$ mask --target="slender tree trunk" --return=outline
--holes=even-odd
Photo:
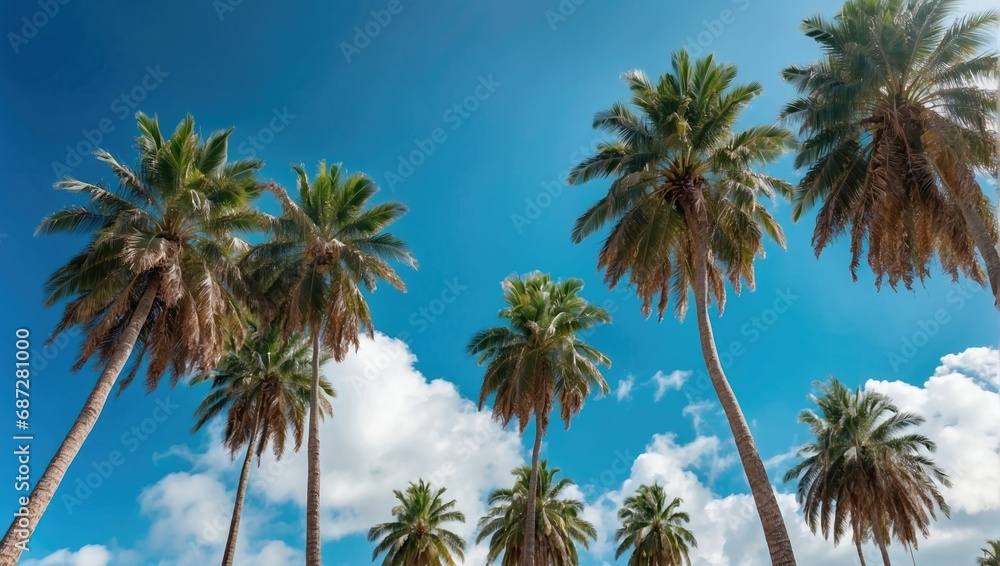
[[[16,517],[0,543],[0,566],[15,566],[22,552],[28,548],[29,539],[70,466],[95,424],[119,375],[127,361],[150,312],[159,288],[159,279],[154,277],[149,283],[134,311],[120,339],[76,420],[30,494],[25,524],[21,524],[22,517]]]
[[[535,562],[534,555],[535,548],[536,512],[540,449],[542,438],[545,432],[544,425],[536,413],[535,422],[536,429],[532,455],[532,464],[529,482],[526,506],[525,539],[524,558],[523,566],[534,566]]]
[[[862,544],[861,540],[859,538],[855,538],[855,542],[861,566],[866,566],[866,562],[863,551]]]
[[[312,326],[313,356],[312,364],[313,368],[313,376],[310,400],[308,442],[308,464],[306,526],[306,566],[322,566],[322,556],[320,522],[320,448],[318,408],[320,335],[320,328],[317,324]]]
[[[871,512],[871,516],[873,535],[875,541],[880,550],[884,566],[891,566],[886,544],[883,536],[881,525],[882,524],[878,516],[877,511],[873,508]]]
[[[701,346],[709,376],[728,420],[763,528],[772,566],[792,566],[796,564],[789,536],[765,469],[742,411],[725,375],[718,356],[708,310],[708,246],[704,220],[695,219],[691,224],[694,232],[695,248],[694,266],[695,272],[694,291]]]
[[[248,442],[246,454],[242,467],[237,490],[232,518],[222,561],[222,566],[233,566],[241,518],[249,476],[251,470],[255,443],[259,426],[262,408],[259,404],[257,411],[251,436]]]

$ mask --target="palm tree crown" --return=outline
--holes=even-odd
[[[977,558],[977,566],[1000,566],[999,558],[1000,560],[1000,539],[987,540],[987,548],[981,549],[983,553],[982,557]]]
[[[950,486],[948,478],[921,450],[933,452],[937,446],[930,439],[906,430],[925,421],[921,416],[901,411],[883,394],[871,391],[851,391],[832,377],[827,383],[816,383],[822,395],[812,397],[820,411],[804,410],[798,420],[808,426],[815,440],[804,445],[798,453],[805,458],[785,474],[785,482],[799,478],[797,496],[804,509],[806,521],[814,531],[820,530],[825,538],[832,535],[836,544],[848,531],[857,542],[863,542],[869,529],[883,552],[890,534],[905,546],[918,546],[918,534],[926,536],[936,508],[948,515],[949,509],[936,484]]]
[[[575,499],[563,498],[563,492],[574,483],[566,478],[554,481],[559,468],[549,469],[543,460],[539,465],[535,530],[535,564],[541,566],[574,566],[579,563],[577,544],[589,549],[589,539],[596,539],[597,533],[593,525],[582,518],[583,503]],[[489,550],[487,564],[492,564],[502,557],[500,564],[504,566],[521,566],[525,535],[527,498],[531,470],[530,466],[522,466],[512,472],[516,477],[513,489],[503,488],[493,491],[488,500],[490,507],[486,515],[478,523],[477,544],[489,538]]]
[[[89,205],[68,207],[45,218],[38,228],[38,233],[83,232],[92,237],[86,248],[53,274],[47,284],[47,306],[67,298],[71,299],[53,336],[73,326],[83,326],[87,336],[74,369],[79,369],[95,355],[104,362],[111,354],[144,291],[155,289],[155,300],[138,338],[139,351],[127,376],[120,381],[120,389],[127,386],[147,358],[146,386],[154,389],[162,375],[170,370],[173,384],[195,370],[210,370],[222,355],[228,335],[241,340],[244,326],[234,292],[239,290],[240,278],[233,259],[247,250],[249,245],[234,234],[260,229],[266,217],[249,206],[259,193],[254,174],[263,164],[254,158],[227,163],[228,138],[232,130],[215,133],[202,142],[194,131],[193,117],[187,116],[168,139],[163,137],[157,118],[138,113],[138,168],[129,168],[104,151],[96,152],[98,159],[110,166],[119,185],[116,190],[70,178],[58,183],[57,187],[88,196]]]
[[[790,132],[777,126],[752,127],[737,133],[732,131],[738,116],[763,89],[757,82],[734,86],[736,66],[716,63],[712,55],[693,62],[685,50],[673,55],[672,72],[664,74],[654,85],[641,70],[623,75],[632,93],[632,107],[618,103],[595,116],[594,127],[610,133],[616,139],[599,144],[597,152],[574,167],[568,180],[575,185],[601,177],[615,177],[608,194],[578,218],[572,237],[576,243],[610,224],[614,224],[599,254],[599,268],[604,270],[606,281],[614,287],[626,274],[642,300],[644,313],[650,314],[654,298],[659,295],[657,310],[661,318],[672,293],[679,318],[686,312],[688,291],[693,285],[695,261],[707,261],[711,291],[722,308],[725,298],[724,275],[739,292],[742,280],[754,287],[753,258],[764,253],[762,237],[765,233],[783,246],[784,240],[781,229],[758,197],[792,193],[788,183],[753,170],[754,166],[771,162],[793,143]],[[705,260],[697,250],[697,238],[705,238]]]
[[[615,537],[619,544],[615,555],[616,559],[631,551],[628,566],[680,566],[685,564],[690,566],[689,549],[697,547],[697,543],[692,533],[682,525],[690,521],[688,514],[679,510],[682,501],[679,497],[668,501],[663,487],[655,483],[651,485],[641,485],[635,495],[626,498],[618,515],[623,524],[617,531]]]
[[[279,326],[260,328],[254,321],[249,321],[250,335],[239,349],[231,349],[213,372],[199,375],[190,382],[192,386],[207,382],[211,382],[211,390],[196,409],[193,432],[198,431],[214,418],[225,412],[225,424],[222,434],[223,442],[232,455],[248,446],[258,460],[270,445],[276,458],[281,458],[288,443],[288,432],[292,434],[293,451],[298,451],[302,442],[311,389],[311,380],[309,342],[300,335],[293,336],[291,340],[283,340]],[[322,378],[321,387],[324,394],[320,399],[320,411],[325,417],[333,413],[329,398],[335,397],[335,392],[329,382]]]
[[[512,276],[503,281],[505,307],[497,315],[510,324],[479,332],[470,341],[467,349],[480,365],[488,362],[479,400],[480,410],[490,395],[495,395],[494,414],[505,426],[513,419],[517,419],[522,433],[533,415],[546,427],[549,412],[558,398],[562,417],[567,428],[572,417],[580,411],[592,388],[608,394],[609,387],[598,369],[599,365],[610,365],[608,358],[582,340],[578,335],[612,319],[605,309],[587,303],[578,293],[583,287],[583,281],[573,278],[554,283],[546,273],[534,272],[524,277]]]
[[[825,56],[810,65],[788,67],[783,75],[803,95],[786,106],[782,116],[799,125],[803,140],[794,165],[808,168],[794,195],[793,218],[798,219],[806,210],[821,202],[812,239],[817,255],[835,238],[849,230],[852,256],[851,270],[855,277],[867,242],[868,263],[876,276],[876,286],[886,280],[894,289],[901,281],[906,288],[928,276],[931,259],[937,257],[944,271],[955,280],[962,273],[981,283],[986,280],[975,249],[983,253],[996,296],[1000,274],[995,211],[974,177],[996,170],[996,138],[995,127],[997,54],[989,48],[998,19],[996,11],[955,16],[959,8],[957,0],[850,0],[832,20],[817,15],[804,21],[804,33],[821,45]]]
[[[400,503],[391,509],[396,521],[379,524],[369,529],[368,538],[370,542],[378,542],[372,556],[373,562],[381,553],[386,553],[382,566],[454,566],[464,559],[465,541],[453,532],[442,527],[442,523],[453,522],[465,523],[465,514],[455,510],[456,500],[445,502],[442,498],[446,488],[435,489],[421,479],[416,483],[411,483],[405,492],[394,490],[394,495]]]
[[[283,214],[277,223],[274,236],[271,240],[254,248],[246,259],[263,299],[263,311],[278,315],[287,334],[308,329],[320,336],[322,346],[339,363],[351,348],[358,346],[359,332],[363,331],[372,337],[374,330],[368,306],[361,292],[361,287],[373,292],[379,279],[405,292],[405,284],[388,262],[398,261],[415,268],[417,263],[403,242],[385,229],[408,211],[403,204],[391,201],[369,206],[369,202],[379,188],[367,175],[358,173],[346,175],[339,164],[329,167],[321,161],[316,177],[311,181],[302,165],[293,167],[298,179],[298,202],[292,200],[283,188],[273,182],[267,186],[281,201]]]

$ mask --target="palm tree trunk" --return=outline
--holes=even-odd
[[[886,544],[883,537],[883,533],[881,527],[882,523],[878,516],[877,510],[873,507],[871,511],[872,530],[874,539],[880,550],[884,566],[891,566]]]
[[[536,429],[532,455],[532,467],[529,482],[526,506],[526,514],[524,542],[524,566],[533,566],[535,562],[534,557],[535,543],[537,490],[539,470],[539,459],[541,443],[544,432],[544,425],[536,413],[535,422]]]
[[[56,490],[95,424],[119,375],[127,361],[150,312],[159,289],[159,278],[153,277],[148,284],[107,364],[102,372],[76,420],[30,494],[27,509],[26,525],[19,525],[19,516],[15,518],[0,543],[0,566],[15,566],[22,552],[28,548],[29,538],[53,497]]]
[[[792,566],[796,564],[789,536],[765,469],[741,409],[721,366],[708,313],[708,267],[709,255],[704,220],[691,221],[696,249],[694,259],[695,280],[694,291],[701,346],[709,375],[729,423],[763,528],[772,566]]]
[[[248,441],[246,455],[242,467],[236,495],[232,518],[222,561],[222,566],[233,566],[238,535],[247,486],[253,458],[254,446],[257,436],[262,408],[260,404],[255,417],[254,426]]]
[[[866,566],[866,562],[863,551],[862,544],[861,540],[856,537],[855,542],[861,566]]]
[[[320,325],[316,324],[312,326],[313,356],[313,379],[310,396],[308,451],[308,462],[306,526],[306,566],[322,566],[322,558],[320,520],[320,448],[318,408],[320,336]]]

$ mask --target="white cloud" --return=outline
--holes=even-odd
[[[946,356],[935,374],[920,387],[901,382],[869,381],[865,387],[889,394],[901,409],[920,413],[928,419],[919,431],[937,442],[936,462],[950,475],[954,486],[943,491],[952,508],[952,519],[940,518],[914,557],[922,564],[972,563],[986,538],[996,538],[996,525],[1000,524],[1000,491],[984,487],[1000,485],[1000,411],[1000,397],[984,383],[997,366],[997,350],[973,348],[959,354]],[[585,516],[599,529],[599,540],[594,549],[594,559],[610,561],[614,549],[613,534],[617,524],[616,513],[625,497],[632,494],[639,485],[659,482],[671,497],[681,497],[692,520],[689,526],[700,544],[691,554],[693,566],[749,566],[769,563],[762,532],[750,494],[717,495],[713,490],[711,476],[704,482],[696,472],[712,472],[732,463],[735,448],[713,436],[699,435],[689,443],[679,443],[673,434],[655,435],[644,452],[633,461],[630,476],[616,489],[603,493],[586,506]],[[856,552],[849,540],[837,547],[812,533],[803,520],[793,493],[775,492],[800,564],[815,566],[840,566],[857,563]],[[792,453],[782,453],[767,460],[771,469],[787,467]],[[896,545],[889,550],[894,562],[909,563],[910,556]],[[868,563],[880,563],[877,549],[869,543],[865,549]],[[707,408],[698,406],[683,412],[697,421]]]
[[[634,384],[634,376],[630,375],[624,380],[619,380],[619,381],[614,394],[619,402],[631,399],[631,394]]]
[[[658,402],[669,389],[680,390],[683,386],[685,382],[693,373],[687,370],[676,370],[668,374],[664,374],[661,370],[656,372],[647,383],[655,385],[656,389],[654,393],[654,402]]]
[[[109,566],[112,555],[111,552],[105,547],[101,545],[86,545],[76,552],[72,552],[67,549],[59,550],[39,560],[29,559],[24,561],[23,566]]]

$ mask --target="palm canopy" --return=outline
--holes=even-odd
[[[583,503],[579,500],[564,498],[564,491],[574,483],[566,478],[555,481],[559,468],[549,469],[545,460],[540,463],[537,490],[537,498],[535,530],[535,564],[543,566],[574,566],[579,563],[577,544],[589,549],[589,539],[596,539],[597,533],[593,525],[582,518]],[[478,522],[476,544],[489,539],[488,565],[500,560],[501,566],[520,566],[524,543],[526,520],[527,496],[531,472],[530,466],[523,466],[514,470],[515,482],[513,488],[503,488],[493,491],[488,500],[490,507],[486,515]]]
[[[308,340],[297,334],[289,340],[282,339],[280,327],[275,326],[259,328],[253,321],[249,321],[250,335],[238,349],[234,344],[214,371],[196,376],[189,384],[193,386],[206,382],[211,382],[211,390],[195,411],[196,422],[192,432],[198,431],[214,418],[226,412],[225,423],[222,435],[224,444],[232,455],[252,441],[254,445],[249,448],[259,460],[269,444],[276,458],[280,459],[288,442],[288,432],[292,434],[293,451],[298,451],[301,446],[309,405],[311,388],[311,359]],[[329,398],[336,396],[333,387],[325,379],[319,384],[324,394],[320,396],[320,411],[323,416],[333,414]]]
[[[922,417],[899,410],[888,397],[878,392],[857,390],[853,393],[837,380],[831,378],[827,383],[816,383],[821,395],[812,397],[820,411],[804,410],[798,420],[807,425],[815,440],[804,445],[798,452],[804,459],[785,474],[785,482],[799,478],[797,498],[804,507],[806,521],[815,533],[819,528],[825,538],[832,535],[836,544],[849,531],[856,542],[863,541],[871,529],[876,539],[887,543],[889,533],[904,545],[918,547],[918,533],[926,537],[937,507],[948,517],[949,509],[936,484],[951,486],[948,478],[923,451],[934,452],[936,444],[924,436],[907,430],[924,422]]]
[[[46,307],[68,298],[69,302],[52,337],[72,327],[81,327],[86,335],[74,371],[96,355],[99,364],[107,360],[119,341],[134,309],[147,289],[154,291],[156,299],[138,337],[139,350],[119,388],[127,387],[147,359],[146,385],[153,390],[165,372],[170,371],[172,384],[194,371],[211,369],[223,353],[228,335],[239,341],[243,335],[243,319],[236,298],[242,294],[241,277],[233,259],[249,248],[236,234],[259,230],[268,219],[250,206],[260,192],[254,176],[263,163],[256,159],[227,161],[229,130],[216,132],[201,141],[190,115],[184,118],[170,137],[164,137],[157,118],[138,113],[138,164],[133,169],[101,149],[94,155],[111,168],[118,186],[113,189],[69,177],[55,186],[88,197],[88,204],[69,206],[43,219],[37,231],[40,235],[63,232],[87,234],[89,244],[50,277],[46,284]]]
[[[384,281],[403,291],[406,286],[389,263],[395,260],[416,268],[416,262],[404,242],[384,230],[407,212],[405,205],[393,201],[370,205],[369,201],[379,189],[373,180],[364,174],[346,174],[339,163],[329,167],[321,161],[315,178],[310,180],[301,164],[293,168],[298,178],[298,200],[294,201],[281,186],[272,183],[267,186],[279,198],[283,212],[269,241],[255,247],[245,259],[259,292],[258,301],[263,312],[279,316],[286,335],[308,328],[321,332],[323,348],[330,352],[336,361],[342,361],[350,348],[358,346],[359,332],[373,333],[371,314],[360,289],[374,290],[378,281]]]
[[[548,414],[555,400],[559,401],[562,418],[568,428],[572,417],[580,411],[586,398],[594,387],[604,394],[611,391],[599,370],[598,365],[610,366],[610,359],[582,340],[578,334],[611,320],[610,314],[602,308],[590,304],[579,296],[584,281],[574,278],[554,283],[549,275],[534,272],[522,277],[511,275],[502,284],[505,307],[497,315],[509,324],[478,332],[469,342],[467,350],[479,364],[488,364],[480,394],[479,405],[480,410],[490,395],[495,395],[494,414],[505,426],[513,419],[517,418],[522,433],[533,414],[544,429],[548,421]]]
[[[689,515],[680,510],[681,498],[674,498],[669,501],[663,487],[655,483],[651,485],[640,485],[636,494],[626,498],[618,515],[623,524],[617,531],[615,537],[619,544],[615,555],[616,559],[631,551],[628,566],[680,566],[685,564],[690,566],[689,549],[697,547],[696,539],[684,525],[690,521]]]
[[[682,318],[687,310],[688,290],[694,284],[695,261],[708,261],[708,282],[721,310],[725,299],[725,276],[739,293],[742,281],[754,286],[753,259],[764,254],[762,239],[764,233],[784,246],[782,230],[759,198],[792,193],[791,185],[753,169],[774,160],[794,142],[791,133],[778,126],[756,126],[737,132],[733,130],[741,113],[763,89],[759,83],[735,84],[737,67],[716,62],[712,55],[693,61],[685,49],[672,55],[672,70],[653,82],[641,71],[632,71],[623,76],[632,93],[631,104],[618,103],[596,115],[593,126],[614,137],[598,145],[597,152],[572,168],[568,182],[576,185],[601,177],[614,177],[607,194],[578,219],[571,236],[576,243],[608,225],[613,225],[599,254],[599,266],[612,288],[626,275],[643,302],[643,312],[650,315],[654,299],[659,295],[657,310],[661,319],[673,294],[676,314]],[[698,240],[703,239],[707,250],[705,259],[700,258]]]
[[[833,19],[816,16],[805,20],[802,29],[824,49],[823,58],[809,65],[788,67],[783,75],[802,95],[787,105],[782,116],[798,126],[804,139],[795,158],[795,167],[808,168],[793,197],[793,218],[798,219],[805,211],[820,203],[812,242],[818,256],[829,242],[849,230],[852,256],[851,270],[855,277],[867,242],[868,260],[879,286],[885,279],[894,289],[901,281],[906,288],[928,276],[931,259],[937,257],[944,271],[956,280],[961,273],[983,284],[985,277],[976,252],[977,245],[987,261],[996,256],[997,231],[995,211],[974,177],[995,170],[996,158],[997,54],[991,48],[998,19],[997,11],[961,15],[957,0],[850,0]]]
[[[977,558],[977,566],[1000,566],[999,558],[1000,560],[1000,539],[987,540],[987,548],[980,549],[984,556]]]
[[[372,556],[373,562],[382,553],[386,554],[382,566],[454,566],[464,559],[465,541],[453,532],[442,527],[443,523],[454,522],[465,523],[465,515],[455,509],[456,500],[446,501],[442,499],[445,488],[434,489],[421,479],[416,483],[411,482],[405,492],[394,490],[394,494],[399,503],[391,510],[396,520],[371,527],[368,536],[369,542],[378,542]]]

